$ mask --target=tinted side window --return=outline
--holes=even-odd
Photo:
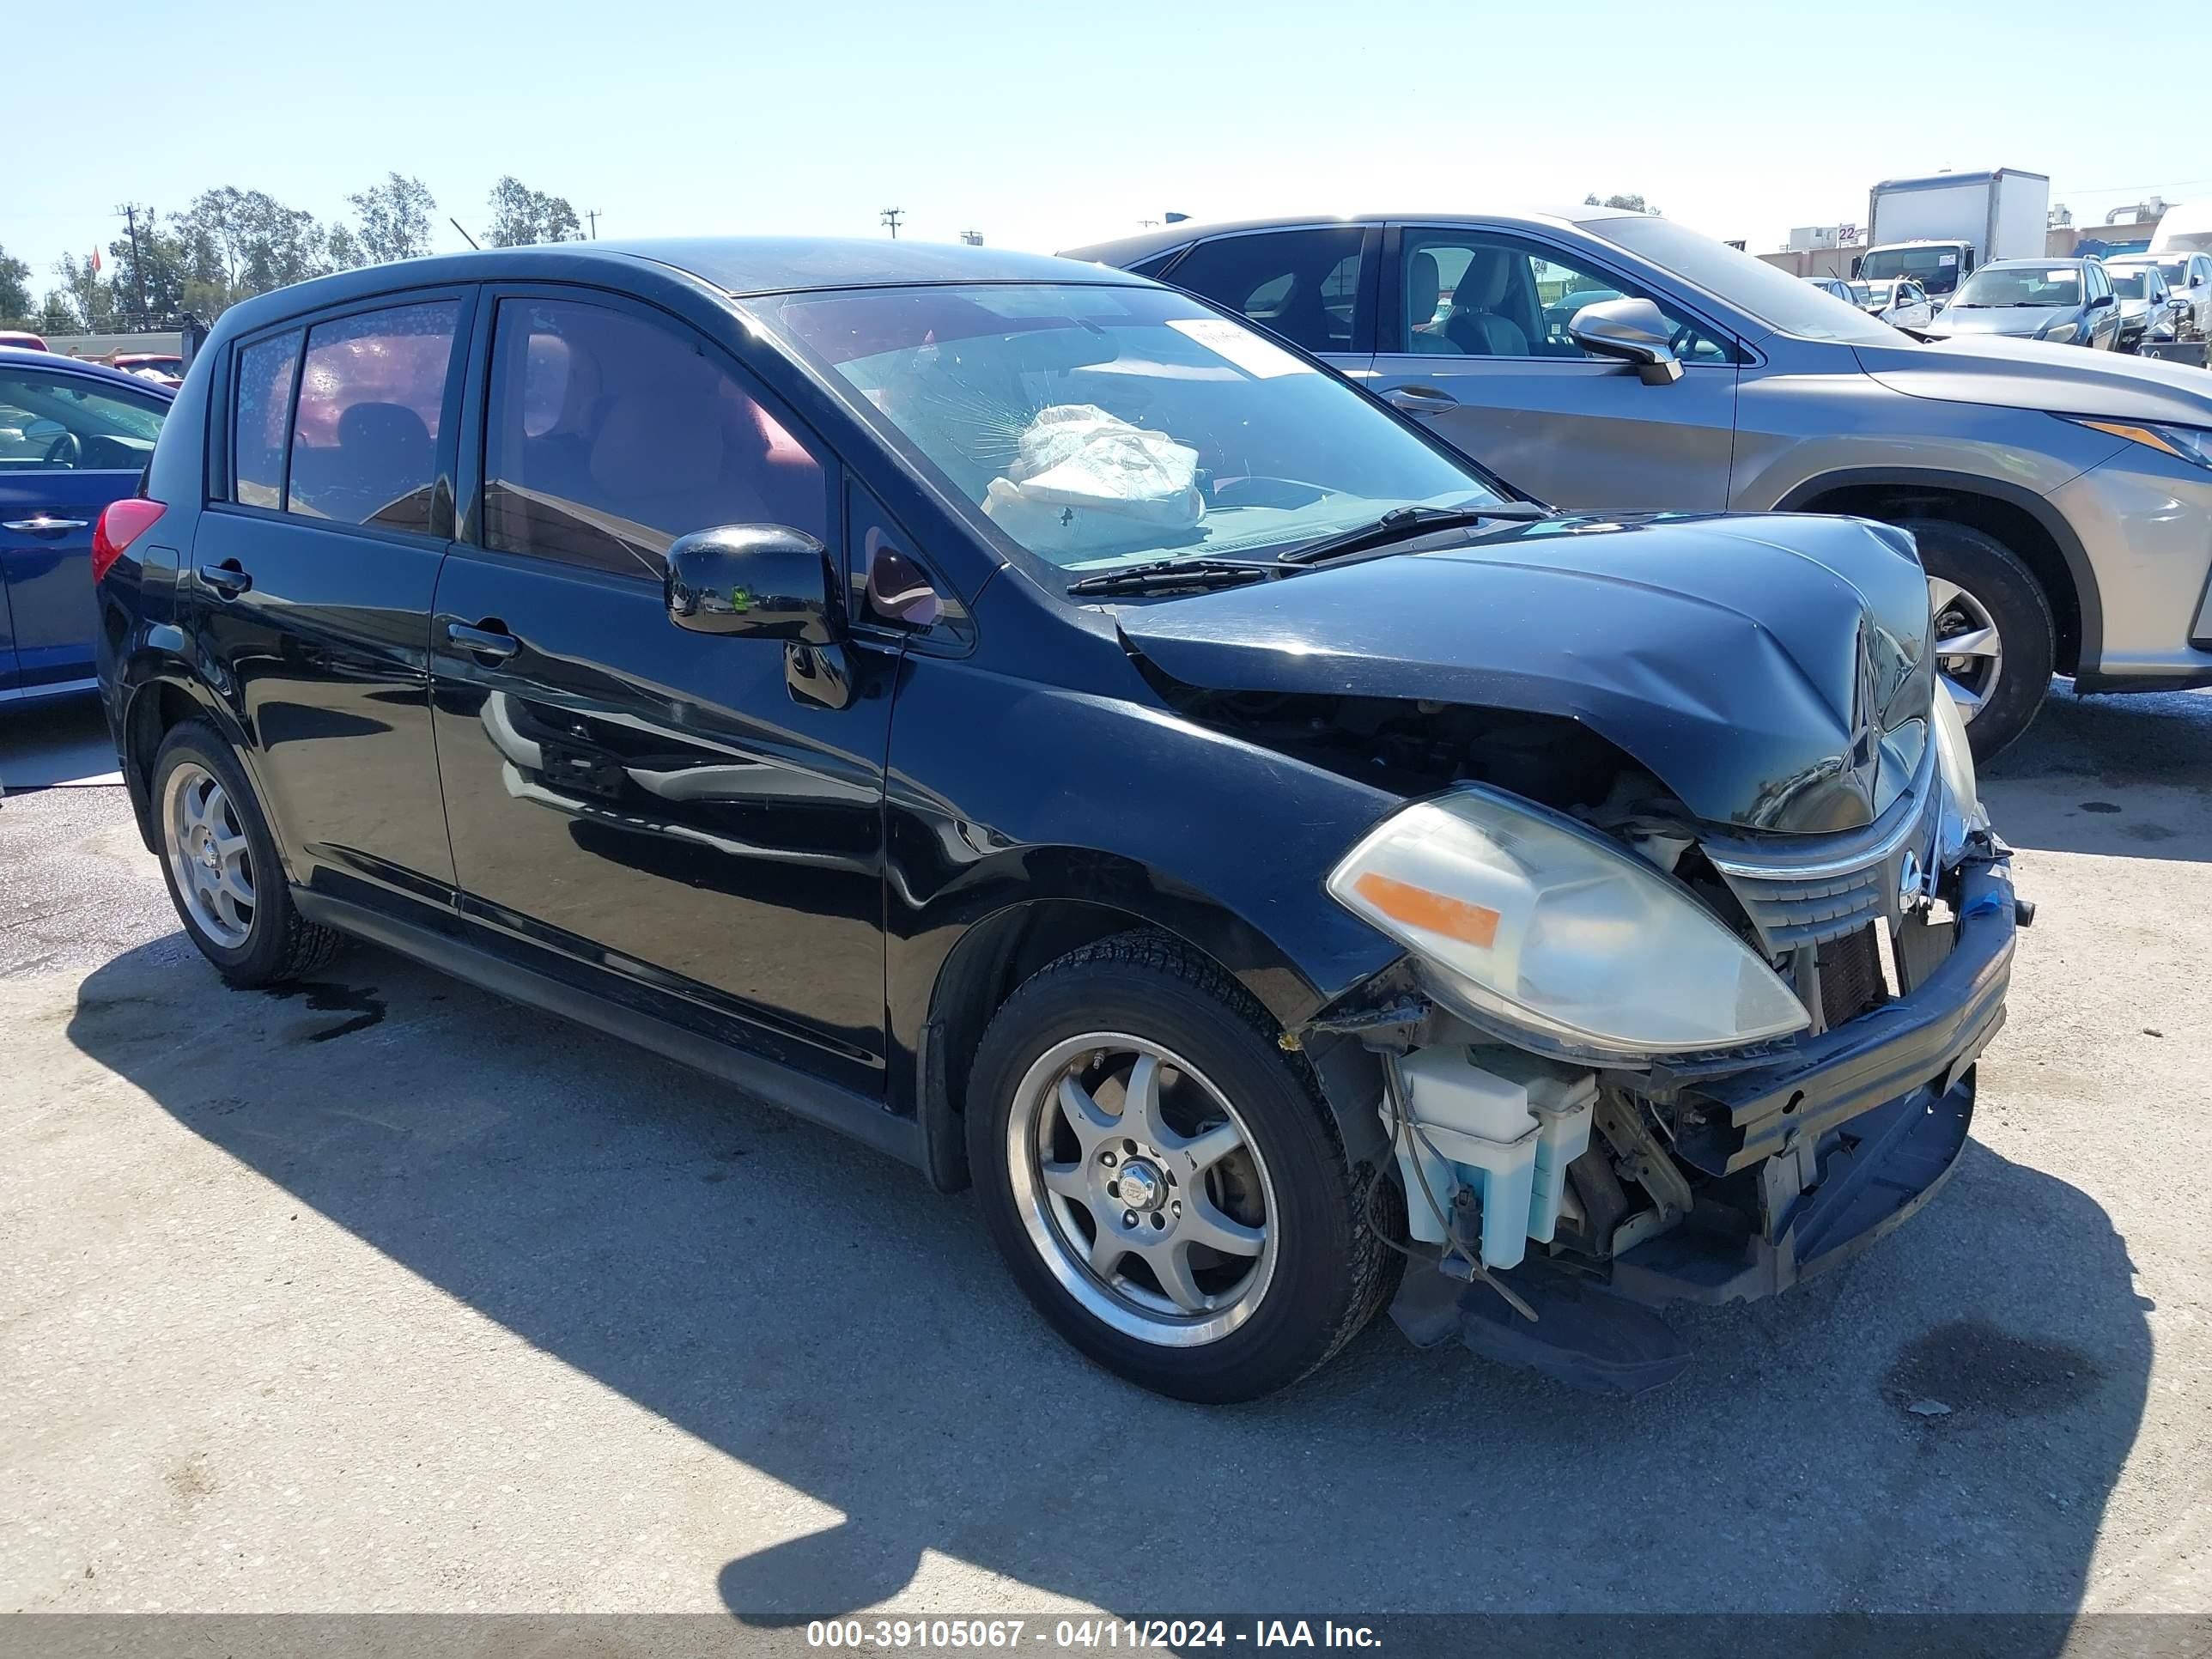
[[[33,469],[137,470],[149,459],[167,407],[157,399],[138,398],[87,376],[41,373],[13,368],[0,370],[0,473]]]
[[[1231,236],[1198,244],[1173,270],[1172,283],[1218,301],[1316,353],[1351,351],[1364,233],[1358,226]]]
[[[294,422],[285,510],[339,523],[428,532],[431,527],[431,502],[436,469],[436,443],[460,306],[449,301],[408,305],[350,316],[313,326],[308,332]]]
[[[726,524],[781,524],[828,541],[827,483],[821,462],[694,338],[675,328],[582,301],[508,299],[499,307],[484,447],[486,546],[626,574],[660,575],[667,548],[681,534]]]
[[[304,332],[295,329],[244,348],[237,356],[233,428],[233,472],[230,499],[244,505],[275,509],[282,506],[286,442],[294,381]]]
[[[1425,355],[1583,359],[1591,356],[1573,342],[1568,329],[1575,314],[1588,305],[1626,296],[1654,300],[1674,332],[1675,352],[1687,362],[1732,362],[1729,349],[1647,293],[1620,285],[1607,274],[1583,270],[1544,250],[1474,232],[1407,230],[1402,241],[1401,339],[1383,342],[1385,350]]]

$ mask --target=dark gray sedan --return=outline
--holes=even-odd
[[[1999,260],[1983,264],[1966,281],[1926,331],[1942,337],[1990,335],[2105,349],[2118,349],[2124,330],[2123,313],[2109,273],[2096,258]]]

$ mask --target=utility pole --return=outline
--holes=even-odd
[[[891,238],[896,240],[899,222],[903,216],[903,210],[895,207],[883,210],[880,215],[881,221],[889,227]]]
[[[150,325],[146,293],[143,257],[135,221],[135,204],[128,204],[122,210],[129,227],[133,252],[133,269],[139,307],[140,325],[143,331]]]
[[[597,236],[596,225],[601,210],[588,210],[585,215],[590,222],[590,233],[591,240],[596,240]]]

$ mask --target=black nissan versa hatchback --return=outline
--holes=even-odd
[[[544,247],[422,260],[321,278],[228,310],[179,394],[140,496],[108,510],[96,549],[104,700],[140,825],[198,947],[240,987],[307,974],[351,934],[684,1060],[976,1193],[985,1223],[1024,1292],[1073,1345],[1143,1385],[1200,1401],[1255,1396],[1318,1366],[1384,1304],[1417,1342],[1449,1338],[1578,1384],[1635,1391],[1689,1360],[1654,1306],[1773,1293],[1893,1228],[1949,1174],[1968,1133],[1976,1057],[2000,1024],[2020,907],[1950,699],[1933,696],[1927,590],[1907,533],[1846,519],[1552,515],[1331,370],[1190,296],[1099,267],[970,248],[772,240]]]

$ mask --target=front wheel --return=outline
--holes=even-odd
[[[1941,520],[1902,520],[1899,525],[1914,534],[1928,581],[1939,690],[1953,696],[1964,719],[1975,758],[1985,762],[2020,737],[2033,720],[2048,690],[2056,656],[2055,627],[2048,601],[2031,572],[2002,542],[1974,527]]]
[[[1368,1172],[1353,1172],[1308,1066],[1278,1047],[1265,1012],[1220,971],[1165,936],[1136,933],[1107,940],[1065,956],[1024,984],[994,1018],[979,1049],[967,1097],[970,1164],[989,1231],[1023,1291],[1069,1342],[1109,1370],[1161,1394],[1211,1403],[1253,1398],[1285,1386],[1327,1361],[1382,1304],[1397,1259],[1362,1219]]]

